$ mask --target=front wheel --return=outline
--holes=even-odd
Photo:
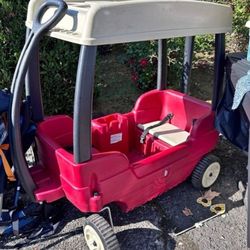
[[[89,250],[118,250],[120,249],[118,241],[116,236],[113,231],[113,230],[109,224],[104,218],[97,214],[93,214],[86,219],[84,224],[83,226],[84,236]]]
[[[218,177],[219,176],[221,167],[219,158],[214,155],[210,154],[202,158],[195,168],[192,174],[191,179],[192,185],[196,188],[201,189],[205,189],[210,187],[214,184]]]

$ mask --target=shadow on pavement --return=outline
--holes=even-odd
[[[128,213],[124,213],[119,210],[115,206],[111,206],[115,229],[122,250],[152,250],[171,250],[176,248],[176,237],[171,237],[171,233],[176,233],[188,228],[196,223],[212,216],[213,215],[208,208],[202,206],[196,202],[197,198],[201,196],[204,192],[194,189],[188,179],[186,182],[160,196],[144,205],[139,207]],[[247,157],[239,150],[231,145],[222,139],[214,153],[221,158],[222,166],[222,170],[221,175],[218,181],[212,188],[212,190],[221,193],[219,197],[214,198],[212,204],[223,203],[226,205],[226,213],[237,207],[243,206],[242,195],[242,190],[239,190],[239,182],[246,183],[247,179],[247,172],[246,168],[247,162]],[[37,239],[29,242],[22,239],[17,239],[12,237],[1,239],[0,249],[17,249],[31,247],[30,249],[59,249],[63,241],[66,249],[73,249],[72,243],[77,238],[82,249],[86,249],[81,226],[85,215],[81,213],[68,202],[66,201],[62,207],[63,215],[63,219],[60,224],[57,234],[45,239]],[[184,208],[189,208],[193,215],[187,216],[182,212]]]

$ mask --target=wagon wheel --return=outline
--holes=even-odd
[[[191,177],[191,181],[194,187],[199,189],[203,189],[211,187],[215,182],[219,176],[221,167],[219,158],[214,155],[210,154],[211,155],[207,155],[203,158],[200,161],[195,168],[193,172]]]
[[[87,245],[90,250],[118,250],[120,249],[118,241],[115,234],[114,234],[113,230],[109,224],[104,218],[97,214],[93,214],[86,219],[84,224],[83,227],[84,235]]]

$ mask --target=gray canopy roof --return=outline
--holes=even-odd
[[[230,7],[224,5],[191,0],[139,0],[105,1],[79,1],[66,0],[69,8],[66,15],[56,27],[50,32],[50,36],[75,43],[85,45],[99,45],[148,40],[162,39],[165,38],[190,36],[202,34],[213,34],[230,32],[232,25],[232,11]],[[27,27],[31,28],[34,15],[40,5],[45,0],[31,0],[29,4],[26,23]],[[54,9],[50,8],[44,15],[44,20],[48,19],[54,13]]]

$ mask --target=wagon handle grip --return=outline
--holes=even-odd
[[[47,32],[57,25],[61,20],[64,16],[68,8],[67,4],[62,0],[47,0],[40,6],[35,16],[32,29],[35,32],[39,30],[40,31]],[[56,7],[56,9],[53,15],[50,19],[43,23],[41,23],[42,19],[43,16],[48,9],[52,7]]]

